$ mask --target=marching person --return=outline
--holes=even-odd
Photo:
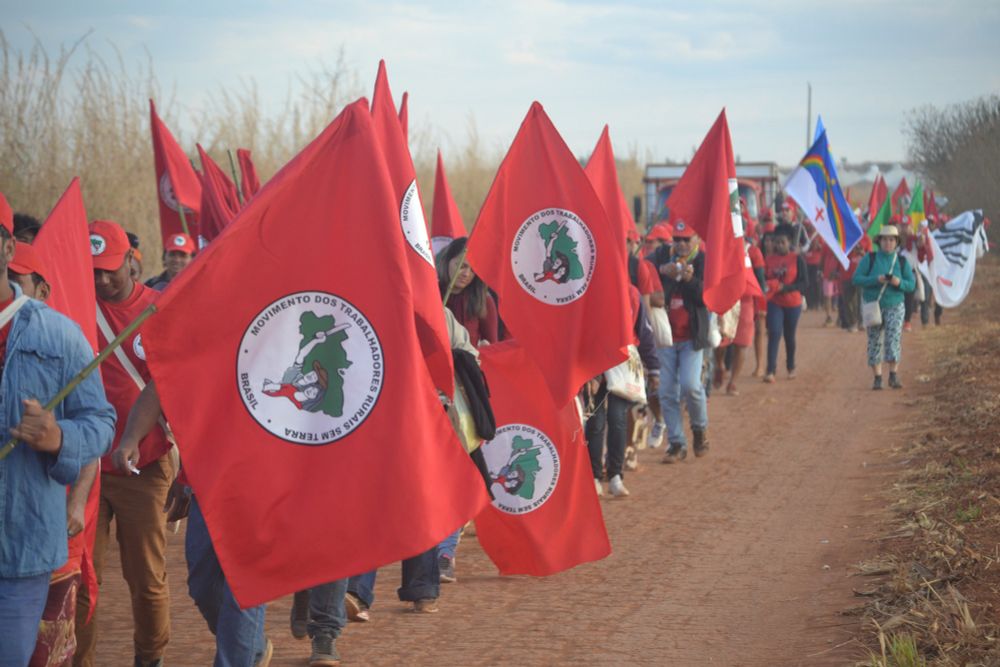
[[[157,291],[163,291],[176,276],[190,264],[196,251],[195,242],[185,233],[176,233],[167,237],[164,241],[164,249],[163,258],[164,271],[158,275],[146,281],[145,285]]]
[[[666,424],[668,445],[662,463],[673,463],[686,457],[687,447],[681,404],[682,400],[686,404],[693,436],[695,455],[700,457],[708,452],[707,429],[708,425],[707,398],[701,378],[704,350],[709,348],[708,335],[708,313],[703,300],[704,253],[699,250],[697,237],[684,220],[677,220],[674,225],[672,246],[659,248],[653,256],[663,286],[665,302],[673,334],[673,346],[657,349],[660,366],[659,398]]]
[[[115,520],[123,575],[129,586],[133,619],[135,662],[136,666],[161,665],[170,633],[169,600],[166,566],[166,521],[162,510],[174,475],[169,453],[171,446],[161,425],[157,424],[139,446],[139,459],[133,472],[116,469],[109,454],[102,459],[99,507],[93,564],[100,584],[110,535],[110,521]],[[89,225],[96,295],[99,342],[104,347],[153,302],[158,293],[131,279],[131,246],[124,230],[116,222],[96,221]],[[150,381],[140,332],[134,332],[117,351],[100,364],[106,394],[119,415],[112,452],[118,447],[128,414],[139,395],[143,383]],[[87,667],[95,664],[98,608],[86,624],[91,601],[85,591],[80,592],[77,613],[77,648],[75,664]]]
[[[878,302],[881,309],[881,324],[867,327],[867,361],[873,372],[873,390],[881,390],[883,385],[882,365],[883,360],[889,368],[889,386],[894,389],[903,388],[897,374],[901,353],[901,343],[905,310],[904,300],[906,294],[915,290],[915,280],[913,269],[899,251],[900,232],[896,226],[886,224],[880,231],[877,239],[878,249],[861,260],[854,274],[853,284],[862,288],[862,303]]]
[[[0,393],[4,398],[0,426],[4,443],[10,434],[19,443],[0,463],[0,610],[0,666],[26,666],[33,653],[53,573],[68,561],[67,536],[66,485],[76,482],[82,468],[104,454],[111,445],[116,413],[105,397],[98,373],[89,374],[58,406],[46,411],[41,404],[49,400],[93,359],[93,351],[77,325],[37,300],[25,297],[19,285],[2,279],[0,283]],[[0,194],[0,276],[6,277],[15,249],[11,210]]]
[[[774,383],[777,364],[778,350],[784,337],[786,356],[786,367],[789,379],[794,379],[796,375],[795,357],[797,325],[801,314],[803,301],[802,291],[806,288],[806,265],[799,253],[790,251],[795,231],[788,225],[780,224],[773,234],[773,252],[765,257],[765,274],[767,286],[767,324],[768,342],[766,374],[763,379],[765,383]]]

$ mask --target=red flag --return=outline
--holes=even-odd
[[[207,241],[212,241],[229,225],[239,212],[240,204],[236,188],[230,178],[204,150],[200,144],[196,144],[202,166],[201,180],[202,186],[200,225],[201,236]]]
[[[459,443],[423,365],[412,314],[412,296],[405,254],[412,251],[398,232],[398,208],[365,99],[349,105],[327,129],[274,177],[232,224],[165,290],[143,332],[148,363],[229,584],[242,607],[254,606],[286,594],[371,569],[427,550],[482,509],[487,500],[481,476]]]
[[[384,60],[380,61],[371,108],[374,127],[386,161],[398,205],[398,219],[408,248],[405,259],[414,296],[413,304],[423,355],[436,386],[449,396],[454,395],[454,375],[449,336],[447,330],[432,251],[417,185],[415,170],[396,112],[388,82]]]
[[[408,140],[408,92],[404,91],[401,102],[398,115],[399,122],[403,133],[404,140]]]
[[[442,156],[440,150],[438,151],[432,215],[431,243],[435,254],[453,240],[467,235],[461,214],[452,196],[447,180]]]
[[[607,124],[603,130],[586,166],[585,171],[603,206],[609,220],[616,233],[616,242],[621,250],[620,255],[624,261],[626,249],[626,240],[629,232],[636,229],[618,180],[616,165]]]
[[[868,203],[868,214],[869,226],[876,217],[885,200],[888,195],[888,189],[884,178],[880,172],[876,177]]]
[[[523,348],[512,340],[482,348],[481,356],[482,369],[488,381],[497,425],[496,437],[483,445],[483,453],[493,481],[492,489],[495,499],[476,518],[477,533],[480,544],[503,575],[523,574],[546,576],[610,555],[611,548],[594,485],[582,427],[574,401],[558,408],[543,389],[544,379]]]
[[[739,300],[747,285],[745,272],[746,252],[743,240],[742,219],[733,153],[725,109],[723,109],[670,195],[667,204],[673,220],[682,219],[690,225],[704,242],[705,254],[703,299],[708,309],[717,313],[725,313]]]
[[[469,241],[468,259],[476,273],[498,294],[500,314],[508,328],[540,367],[557,406],[566,405],[586,381],[625,360],[624,348],[631,340],[632,318],[627,291],[628,278],[614,229],[585,173],[537,101],[531,107],[499,169]]]
[[[54,207],[39,231],[32,245],[46,268],[45,278],[51,289],[46,305],[68,317],[78,324],[91,347],[97,352],[96,301],[88,224],[79,178],[74,178]],[[85,508],[85,530],[69,539],[69,558],[66,567],[72,569],[79,564],[83,577],[83,585],[88,591],[91,600],[90,613],[94,610],[98,592],[97,580],[92,561],[96,532],[100,490],[100,474],[93,483]]]
[[[188,232],[193,239],[197,239],[200,232],[198,228],[198,214],[201,202],[201,183],[187,156],[178,144],[169,130],[156,113],[154,102],[150,98],[150,117],[162,237],[177,233]],[[183,229],[178,209],[179,205],[183,207],[188,230]]]
[[[908,184],[904,176],[892,195],[892,204],[893,212],[897,214],[905,213],[904,206],[901,202],[902,197],[909,197],[911,194]]]
[[[931,189],[924,191],[924,209],[926,218],[934,224],[938,224],[940,215],[936,203],[936,199],[934,191]]]
[[[251,158],[251,152],[247,149],[237,149],[237,159],[240,167],[241,175],[241,189],[243,196],[244,205],[260,190],[261,186],[254,164]]]

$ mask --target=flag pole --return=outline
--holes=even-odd
[[[113,340],[57,394],[44,406],[44,410],[51,411],[60,403],[82,382],[111,354],[149,317],[157,311],[155,304],[151,304],[143,311]],[[0,460],[5,459],[17,444],[17,438],[11,438],[0,450]]]
[[[236,188],[237,195],[241,208],[244,204],[244,201],[242,192],[241,181],[237,173],[232,151],[231,149],[227,149],[228,157],[232,174]]]
[[[183,232],[190,238],[191,236],[189,228],[184,211],[184,205],[177,198],[178,211]]]

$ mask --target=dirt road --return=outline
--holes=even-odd
[[[345,664],[465,665],[472,664],[844,665],[861,656],[850,638],[857,621],[839,612],[858,603],[851,589],[863,587],[850,568],[870,553],[881,506],[878,490],[888,472],[882,451],[900,438],[894,426],[907,415],[907,390],[872,393],[864,358],[864,336],[821,327],[822,316],[808,312],[800,324],[798,379],[787,380],[782,371],[774,386],[744,377],[740,397],[713,396],[709,405],[711,450],[708,457],[671,466],[660,465],[660,450],[641,452],[641,469],[625,478],[632,497],[603,503],[614,552],[609,558],[548,579],[500,578],[473,538],[464,540],[457,556],[459,583],[443,586],[440,614],[415,616],[395,599],[399,566],[381,571],[372,623],[350,625],[338,644]],[[166,663],[174,665],[210,665],[214,641],[186,593],[182,536],[172,536],[169,555],[174,629]],[[131,622],[125,586],[118,574],[117,554],[110,554],[103,595],[99,664],[131,664]],[[268,633],[276,645],[274,665],[305,665],[309,643],[294,641],[288,632],[289,598],[268,607]],[[921,362],[918,332],[904,336],[903,383],[915,384]]]

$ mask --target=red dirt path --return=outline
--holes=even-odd
[[[716,396],[709,401],[711,455],[674,466],[659,465],[661,449],[640,452],[641,469],[625,477],[632,497],[602,503],[614,551],[610,558],[546,579],[500,578],[473,537],[462,541],[457,559],[459,583],[443,586],[439,615],[411,615],[395,598],[399,566],[381,570],[372,623],[350,624],[338,644],[345,664],[425,665],[500,664],[845,665],[862,656],[853,640],[858,621],[840,612],[857,604],[851,590],[862,586],[851,567],[874,551],[869,540],[875,535],[882,505],[878,493],[887,471],[882,451],[901,437],[893,426],[907,415],[907,390],[873,393],[864,359],[864,334],[820,328],[821,316],[807,312],[800,324],[798,378],[767,386],[746,376],[740,384],[741,397]],[[182,533],[170,537],[169,558],[173,629],[167,665],[211,665],[214,641],[186,592]],[[105,577],[98,656],[100,665],[131,665],[131,619],[124,583],[118,575],[117,549],[112,548]],[[305,665],[310,646],[292,639],[287,628],[290,597],[269,605],[267,627],[275,646],[274,666]],[[919,333],[904,335],[903,382],[915,384],[920,364]]]

